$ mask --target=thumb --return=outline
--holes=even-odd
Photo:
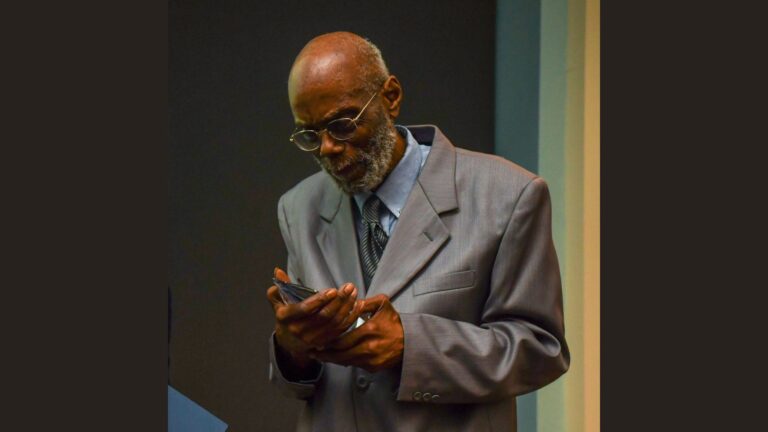
[[[284,303],[281,296],[280,297],[278,286],[272,285],[267,291],[266,295],[269,302],[274,310],[276,311],[278,307],[284,305]]]
[[[283,282],[291,282],[289,276],[283,270],[278,267],[275,267],[274,272],[273,274],[275,278]]]
[[[379,294],[375,296],[364,300],[364,304],[361,310],[361,313],[374,313],[378,311],[389,300],[387,296],[383,294]]]

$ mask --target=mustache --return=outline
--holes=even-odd
[[[318,159],[322,165],[335,171],[341,170],[353,164],[363,162],[365,158],[365,154],[359,154],[354,158],[336,159],[332,159],[325,157],[319,157]]]

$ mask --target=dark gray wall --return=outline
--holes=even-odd
[[[263,2],[171,2],[169,6],[169,94],[170,116],[169,220],[169,276],[173,298],[172,328],[170,354],[170,384],[228,423],[232,432],[293,430],[299,402],[283,398],[266,383],[266,341],[275,322],[264,296],[274,266],[284,266],[285,252],[276,221],[276,203],[281,194],[318,168],[309,156],[294,149],[287,139],[293,127],[286,92],[286,76],[295,55],[311,37],[330,31],[347,30],[366,36],[380,47],[392,73],[398,76],[404,88],[405,97],[399,124],[436,123],[458,146],[488,152],[493,151],[494,123],[494,73],[495,1],[400,1],[374,2],[346,1],[302,2],[290,0]]]

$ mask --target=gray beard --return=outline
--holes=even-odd
[[[392,121],[388,116],[384,116],[384,121],[379,122],[366,148],[360,148],[355,162],[364,164],[366,168],[365,174],[360,178],[349,183],[345,179],[336,177],[333,173],[332,168],[334,164],[327,158],[315,158],[318,163],[330,176],[342,191],[349,195],[366,191],[371,191],[382,183],[387,174],[387,170],[393,157],[397,137],[397,133]]]

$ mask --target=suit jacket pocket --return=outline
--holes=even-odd
[[[416,281],[414,288],[414,296],[435,292],[439,292],[469,287],[473,286],[475,281],[475,270],[468,270],[466,271],[456,272],[443,275],[435,276]]]

